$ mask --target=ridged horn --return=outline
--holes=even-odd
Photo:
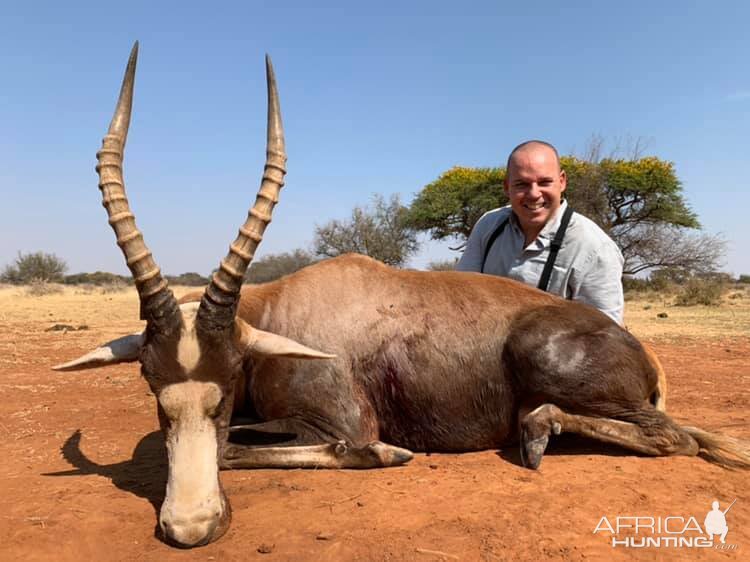
[[[166,329],[167,322],[175,317],[177,302],[161,273],[143,239],[142,233],[137,229],[134,216],[130,209],[125,190],[123,175],[123,156],[130,122],[138,49],[138,43],[136,40],[130,55],[116,108],[107,134],[102,141],[102,148],[97,154],[98,164],[96,168],[99,178],[99,186],[103,198],[102,203],[109,217],[109,222],[115,232],[117,241],[125,257],[127,265],[133,276],[141,304],[141,318],[156,326]]]
[[[278,201],[280,190],[284,183],[286,156],[282,123],[275,77],[270,57],[266,54],[266,65],[268,100],[267,131],[267,156],[262,179],[255,203],[250,209],[246,220],[239,230],[238,236],[231,245],[228,254],[221,262],[203,296],[198,314],[198,322],[201,327],[208,329],[227,329],[232,325],[236,311],[236,306],[245,274],[252,260],[266,228],[270,222],[273,209]]]

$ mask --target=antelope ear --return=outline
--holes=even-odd
[[[52,367],[53,370],[62,371],[72,371],[81,370],[115,364],[123,362],[132,362],[138,360],[140,350],[145,340],[145,332],[129,335],[113,340],[78,358],[69,362]]]
[[[246,352],[254,355],[313,359],[331,359],[337,356],[325,353],[305,346],[289,338],[254,328],[239,317],[235,319],[240,348]]]

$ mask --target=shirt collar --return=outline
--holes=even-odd
[[[560,206],[555,214],[550,218],[541,231],[538,238],[543,238],[548,242],[552,240],[557,232],[561,223],[563,214],[568,205],[566,200],[563,199]]]
[[[540,249],[545,248],[550,245],[561,223],[562,217],[568,205],[567,200],[563,199],[560,206],[556,212],[543,227],[538,236],[528,247],[536,247]],[[523,232],[515,214],[511,211],[510,221],[516,230],[523,235]]]

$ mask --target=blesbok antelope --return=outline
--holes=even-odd
[[[412,459],[412,451],[464,451],[497,448],[519,441],[524,465],[537,469],[551,434],[573,432],[648,455],[696,455],[701,449],[713,461],[729,466],[750,466],[749,449],[735,440],[677,424],[654,404],[660,388],[658,362],[626,331],[594,308],[561,299],[507,279],[472,273],[399,271],[362,256],[350,255],[322,262],[269,284],[242,287],[243,277],[268,224],[283,181],[286,159],[276,83],[271,65],[267,58],[268,106],[267,160],[257,200],[206,290],[177,302],[137,229],[123,188],[122,159],[130,118],[137,50],[137,42],[129,60],[116,111],[98,157],[103,204],[137,286],[146,329],[140,334],[123,337],[56,369],[74,370],[136,360],[157,399],[158,418],[166,440],[169,465],[165,499],[158,520],[168,540],[185,547],[204,544],[221,536],[230,524],[230,508],[218,475],[219,468],[290,467],[360,468],[396,466]],[[265,439],[263,444],[242,444],[229,438],[232,431]],[[231,425],[238,414],[261,422]]]

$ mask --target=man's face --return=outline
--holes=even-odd
[[[536,236],[561,205],[561,197],[566,188],[566,173],[560,170],[555,154],[550,148],[543,145],[529,145],[516,152],[512,158],[505,178],[505,192],[527,238]]]

